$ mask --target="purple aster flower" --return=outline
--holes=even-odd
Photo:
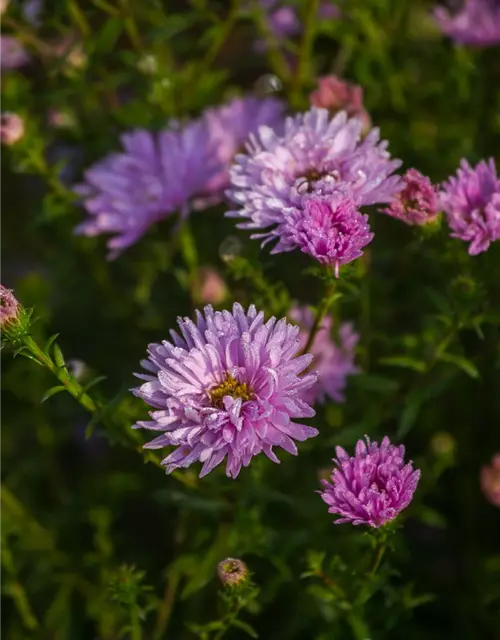
[[[324,319],[315,337],[310,350],[314,357],[314,368],[319,374],[317,382],[303,394],[304,400],[310,404],[317,402],[323,403],[328,396],[338,403],[345,401],[344,392],[347,376],[358,373],[359,369],[354,365],[355,355],[355,349],[360,336],[354,331],[351,323],[342,323],[339,329],[338,336],[339,344],[337,345],[332,339],[333,318],[328,314]],[[301,348],[305,347],[311,329],[314,323],[314,315],[311,309],[306,307],[295,307],[289,312],[289,317],[300,325],[302,329],[299,336]]]
[[[421,475],[419,470],[414,470],[412,462],[404,463],[404,445],[393,446],[386,435],[379,446],[376,442],[358,440],[354,456],[350,457],[342,447],[336,447],[337,458],[333,460],[337,466],[333,471],[331,477],[331,484],[326,480],[322,480],[325,490],[320,495],[329,506],[328,512],[342,516],[335,524],[350,522],[355,525],[367,525],[377,528],[394,519],[411,501]]]
[[[357,118],[348,119],[344,110],[331,119],[327,110],[313,107],[308,112],[286,119],[285,134],[280,135],[268,127],[260,127],[258,134],[250,138],[247,155],[238,155],[231,171],[232,187],[227,194],[241,209],[227,212],[228,217],[250,219],[239,224],[240,228],[261,230],[250,237],[263,239],[265,243],[278,238],[273,254],[296,249],[301,229],[294,232],[289,228],[303,215],[312,216],[311,204],[315,195],[322,202],[314,208],[324,210],[323,198],[330,195],[332,199],[332,208],[345,216],[349,226],[359,237],[345,249],[345,261],[341,253],[335,254],[334,263],[342,264],[351,260],[370,239],[367,224],[352,213],[352,202],[359,206],[390,202],[400,189],[400,177],[389,175],[401,164],[399,160],[391,160],[386,148],[387,142],[379,142],[379,129],[373,129],[361,141],[362,120]],[[345,194],[346,201],[341,206],[339,198],[333,194]],[[324,247],[319,248],[314,239],[315,253],[324,253]],[[287,221],[292,213],[293,222]],[[334,250],[340,252],[340,246]]]
[[[164,130],[156,134],[143,130],[138,130],[122,135],[121,140],[125,152],[112,154],[95,164],[85,172],[85,183],[76,187],[75,191],[83,197],[83,203],[90,217],[76,228],[76,233],[92,236],[107,233],[116,234],[108,243],[111,259],[137,241],[152,224],[179,210],[184,218],[188,213],[191,199],[205,191],[208,183],[220,169],[206,124],[197,120],[178,131]]]
[[[470,255],[476,255],[487,250],[490,243],[500,239],[500,180],[497,176],[494,160],[490,159],[488,163],[482,161],[474,169],[463,159],[457,173],[457,177],[452,177],[443,185],[440,194],[441,206],[447,216],[448,223],[452,230],[451,236],[471,243],[468,250]]]
[[[248,139],[251,134],[256,132],[261,125],[267,125],[277,129],[283,125],[284,119],[283,113],[284,109],[283,102],[274,98],[261,99],[251,96],[241,98],[236,98],[227,104],[217,108],[208,109],[204,114],[204,118],[209,131],[211,139],[222,169],[207,183],[206,192],[213,197],[207,201],[212,203],[221,201],[224,190],[229,186],[229,169],[234,157]],[[203,198],[200,203],[205,204]]]
[[[279,241],[272,253],[279,252],[282,247],[297,247],[303,252],[315,258],[321,263],[335,268],[335,276],[338,277],[340,265],[346,264],[362,255],[362,250],[373,238],[368,222],[368,216],[359,212],[353,199],[340,190],[327,195],[304,195],[300,207],[291,207],[285,211],[285,221],[280,230],[281,234]]]
[[[6,35],[1,35],[0,40],[0,53],[1,69],[14,69],[28,64],[30,60],[30,56],[16,38]]]
[[[135,374],[146,382],[133,392],[152,406],[151,421],[139,422],[134,426],[162,433],[145,448],[155,449],[173,445],[177,447],[162,463],[169,473],[175,469],[188,467],[197,460],[204,463],[199,476],[205,475],[227,457],[226,475],[236,478],[242,466],[248,466],[252,457],[262,452],[273,461],[279,463],[272,447],[278,446],[296,456],[297,450],[294,440],[303,441],[318,434],[316,429],[293,421],[298,418],[312,417],[315,412],[302,398],[302,394],[316,382],[316,374],[298,375],[305,371],[314,357],[310,354],[296,356],[300,348],[299,327],[290,324],[284,319],[277,321],[274,317],[264,323],[264,313],[258,313],[252,304],[246,312],[237,302],[231,311],[215,312],[210,305],[201,314],[198,310],[195,323],[188,318],[178,319],[181,335],[171,330],[173,343],[150,344],[148,350],[149,358],[141,363],[149,374]]]
[[[382,210],[385,213],[404,222],[409,225],[424,225],[435,220],[439,212],[439,206],[438,187],[434,186],[428,178],[415,169],[409,169],[403,177],[404,187],[393,202],[389,206]]]
[[[437,7],[434,12],[434,16],[441,30],[456,42],[462,44],[474,46],[492,46],[500,43],[500,0],[465,0],[457,10],[452,12],[443,7]]]

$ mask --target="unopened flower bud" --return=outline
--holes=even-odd
[[[317,89],[310,94],[310,103],[314,106],[327,109],[334,113],[345,110],[349,117],[357,117],[361,119],[363,123],[363,131],[367,131],[371,126],[371,120],[363,105],[363,91],[361,87],[343,80],[334,75],[318,78]]]
[[[217,271],[211,267],[203,267],[200,270],[196,278],[193,295],[202,304],[219,304],[227,297],[227,289],[224,281]]]
[[[0,324],[2,329],[17,321],[19,317],[20,307],[19,303],[13,294],[13,292],[2,285],[0,285]]]
[[[248,579],[249,575],[248,567],[242,560],[235,558],[227,558],[220,562],[217,567],[217,571],[219,578],[224,586],[230,588],[242,585]]]
[[[480,476],[481,488],[485,497],[495,506],[500,507],[500,452],[494,455],[490,464],[482,467]]]
[[[8,146],[13,145],[23,138],[25,132],[24,121],[19,115],[9,112],[1,113],[0,126],[0,135],[1,143]]]
[[[240,240],[237,236],[229,236],[224,239],[220,245],[219,249],[219,253],[220,257],[223,261],[227,263],[231,262],[241,254],[242,248],[242,244]]]

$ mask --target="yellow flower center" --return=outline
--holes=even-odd
[[[227,373],[226,378],[222,383],[208,391],[213,406],[219,408],[223,408],[223,398],[226,396],[230,396],[234,398],[241,398],[244,402],[253,399],[253,393],[247,384],[238,382],[231,374]]]

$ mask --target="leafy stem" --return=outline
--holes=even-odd
[[[323,298],[318,307],[313,325],[311,329],[305,346],[302,353],[308,353],[323,322],[330,308],[336,297],[335,286],[335,281],[332,277],[328,282]]]

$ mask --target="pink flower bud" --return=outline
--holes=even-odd
[[[227,289],[224,281],[217,271],[211,267],[204,267],[200,269],[195,286],[195,297],[203,304],[219,304],[227,297]]]
[[[12,291],[0,284],[0,324],[2,329],[18,319],[19,317],[20,306]]]
[[[364,124],[364,129],[370,128],[371,124],[370,118],[363,106],[363,91],[361,87],[343,80],[333,75],[318,78],[318,86],[316,90],[310,94],[310,103],[314,106],[327,109],[335,113],[344,109],[350,117],[357,117],[361,118]]]
[[[2,144],[10,146],[18,142],[24,135],[25,131],[24,122],[22,118],[16,114],[7,112],[1,114],[0,121],[0,136]]]
[[[218,576],[224,586],[230,588],[239,586],[247,580],[249,576],[248,567],[242,560],[234,558],[227,558],[218,564],[217,569]]]
[[[481,488],[487,500],[488,500],[495,506],[500,507],[500,452],[494,455],[490,464],[482,467],[480,475]]]

